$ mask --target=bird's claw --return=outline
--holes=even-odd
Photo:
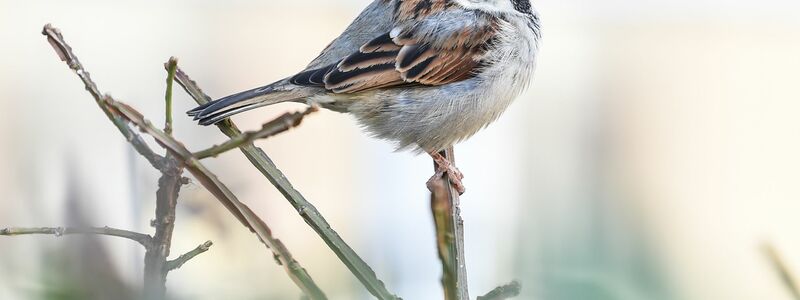
[[[442,178],[446,172],[449,176],[449,180],[451,184],[461,196],[465,192],[465,188],[462,182],[462,180],[464,177],[463,173],[445,158],[437,153],[434,154],[431,154],[436,164],[436,171],[434,175],[428,180],[427,185],[431,191],[436,181],[442,179]]]

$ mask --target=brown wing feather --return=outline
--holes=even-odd
[[[304,71],[291,79],[293,84],[320,86],[335,93],[352,93],[407,84],[433,85],[442,85],[467,79],[473,76],[476,68],[480,65],[483,55],[495,37],[498,27],[497,22],[490,22],[483,26],[470,26],[439,39],[435,44],[424,34],[417,33],[414,26],[400,27],[394,38],[389,32],[362,45],[358,51],[344,58],[334,65],[315,70]],[[451,0],[399,0],[395,16],[397,20],[411,22],[448,9],[454,5]]]

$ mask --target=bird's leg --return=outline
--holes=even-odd
[[[435,174],[431,177],[427,183],[430,188],[434,182],[442,177],[446,172],[449,176],[450,182],[460,195],[465,192],[465,188],[461,180],[464,176],[453,164],[438,152],[428,152],[434,161],[436,165],[436,170]]]

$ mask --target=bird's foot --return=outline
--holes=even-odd
[[[464,178],[464,175],[448,160],[443,156],[437,152],[433,152],[429,153],[433,159],[436,165],[436,171],[434,175],[428,180],[427,185],[430,190],[433,190],[434,184],[438,179],[439,181],[446,172],[449,176],[449,179],[451,184],[461,196],[465,192],[465,188],[461,180]]]

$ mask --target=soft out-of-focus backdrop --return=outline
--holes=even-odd
[[[545,38],[534,84],[497,123],[455,148],[468,191],[463,198],[470,290],[475,296],[517,277],[525,286],[521,299],[791,299],[759,248],[770,242],[784,255],[788,266],[800,272],[800,137],[800,2],[792,0],[712,0],[634,1],[540,0],[535,3],[543,17]],[[0,227],[62,225],[80,218],[93,224],[149,231],[157,175],[127,145],[38,32],[48,21],[59,27],[102,89],[142,110],[155,122],[162,123],[163,63],[172,54],[211,96],[221,96],[275,80],[303,68],[370,1],[366,0],[226,1],[0,1],[0,191]],[[429,157],[393,152],[389,144],[366,137],[349,116],[325,111],[309,117],[299,129],[259,143],[330,222],[372,266],[390,289],[407,299],[440,299],[439,270],[425,181],[432,173]],[[241,228],[200,185],[193,184],[181,193],[173,253],[183,252],[210,238],[216,243],[212,249],[169,276],[168,289],[176,299],[296,299],[300,293],[253,235]],[[57,298],[74,286],[103,282],[106,287],[140,287],[142,250],[131,242],[105,238],[84,248],[77,238],[36,237],[0,238],[0,299]],[[210,167],[265,219],[332,299],[367,299],[371,298],[272,186],[236,151],[209,162]],[[225,140],[216,128],[201,128],[178,113],[175,134],[194,150]],[[266,119],[302,106],[282,105],[251,112],[234,118],[243,128],[255,128]],[[190,109],[193,101],[177,91],[176,112]]]

